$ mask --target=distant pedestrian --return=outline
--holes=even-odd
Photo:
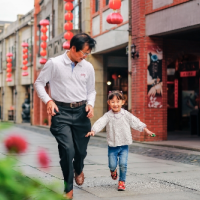
[[[117,164],[119,159],[119,174],[118,191],[124,191],[125,189],[126,174],[127,170],[128,151],[129,147],[128,147],[132,142],[132,138],[131,131],[130,127],[141,132],[143,131],[153,137],[156,135],[150,131],[146,127],[146,125],[133,115],[127,111],[121,108],[125,102],[124,97],[122,92],[118,91],[109,92],[108,99],[108,105],[110,106],[111,110],[106,113],[98,120],[93,124],[92,131],[87,133],[86,137],[90,136],[94,136],[95,134],[99,132],[106,126],[107,137],[108,147],[108,161],[112,179],[116,181],[118,177],[117,172]]]
[[[64,196],[68,199],[73,199],[73,179],[75,176],[75,181],[78,185],[82,185],[84,181],[84,175],[83,171],[84,165],[84,160],[87,154],[87,146],[90,138],[85,138],[86,133],[91,130],[91,124],[90,120],[93,116],[93,109],[96,95],[95,86],[95,73],[92,64],[86,61],[85,58],[90,54],[92,49],[95,47],[96,41],[88,35],[83,33],[81,33],[74,36],[70,42],[70,50],[59,56],[49,59],[43,68],[35,83],[35,87],[38,95],[47,106],[47,113],[52,116],[51,126],[50,130],[57,141],[60,159],[60,163],[64,178],[65,187],[64,189],[65,193]],[[46,93],[45,86],[48,81],[50,83],[51,95],[52,98]]]

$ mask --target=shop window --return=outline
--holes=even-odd
[[[94,1],[95,3],[94,11],[97,12],[99,11],[99,0],[96,0]]]
[[[108,5],[109,4],[109,0],[106,0],[106,5]]]

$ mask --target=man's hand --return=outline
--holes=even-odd
[[[87,116],[89,119],[93,117],[94,115],[94,111],[92,106],[91,105],[87,105],[85,109],[86,111],[87,113],[88,111],[88,115]]]
[[[47,104],[47,111],[48,115],[54,116],[55,115],[57,114],[54,112],[54,108],[58,113],[59,111],[59,110],[57,106],[53,101],[49,101]]]
[[[94,131],[91,131],[90,133],[89,131],[85,137],[94,136],[95,135]]]
[[[146,128],[144,128],[144,132],[153,137],[157,136],[152,132]]]

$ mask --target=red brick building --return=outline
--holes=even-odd
[[[122,0],[122,7],[116,12],[120,12],[124,20],[122,24],[118,25],[111,25],[106,22],[106,18],[113,10],[109,9],[108,4],[109,0],[85,0],[80,2],[81,14],[79,21],[79,31],[85,32],[91,35],[97,42],[97,47],[88,59],[94,66],[96,77],[96,86],[97,96],[95,106],[95,116],[92,120],[93,123],[108,110],[107,103],[107,95],[109,90],[118,89],[123,91],[127,101],[125,108],[141,119],[147,125],[149,129],[156,133],[157,137],[153,138],[148,137],[142,133],[133,130],[133,140],[140,141],[166,140],[169,132],[172,134],[178,131],[180,135],[184,133],[190,134],[191,127],[195,128],[192,133],[197,134],[197,125],[195,117],[199,110],[199,80],[200,42],[199,38],[200,32],[200,22],[199,1],[183,0]],[[58,11],[63,5],[64,0],[56,0],[53,5],[45,1],[38,1],[38,5],[43,2],[40,6],[40,10],[35,16],[35,38],[38,37],[37,31],[39,19],[48,17],[49,10],[54,6],[55,11],[54,15],[50,15],[50,20],[55,15],[54,36],[48,41],[48,56],[50,57],[58,55],[63,52],[61,44],[63,43],[63,19],[64,13]],[[48,119],[50,125],[50,119],[46,113],[46,106],[40,101],[34,92],[34,117],[33,124],[38,125],[44,124],[44,120]],[[35,68],[34,79],[36,79],[41,68],[38,65],[38,44],[35,39],[35,47],[34,58]],[[54,30],[52,25],[49,30]],[[46,88],[49,91],[48,85]]]
[[[133,0],[135,1],[122,0],[122,6],[119,11],[122,15],[124,19],[123,23],[119,25],[108,25],[105,21],[107,15],[113,11],[107,7],[108,1],[99,1],[91,0],[91,34],[97,41],[97,47],[93,55],[94,65],[98,62],[99,68],[102,67],[104,74],[104,81],[103,85],[104,91],[100,91],[100,96],[104,96],[104,113],[107,109],[105,100],[109,90],[114,89],[124,89],[120,84],[116,84],[121,77],[122,73],[129,78],[124,83],[129,88],[125,90],[128,102],[127,108],[136,116],[146,123],[149,129],[156,133],[157,137],[153,138],[148,137],[142,133],[133,130],[133,140],[140,141],[166,140],[169,130],[171,135],[177,131],[181,134],[185,133],[190,134],[191,127],[195,128],[192,133],[197,134],[197,128],[196,118],[190,122],[192,118],[191,114],[197,114],[199,106],[199,74],[200,42],[198,36],[200,32],[200,23],[199,2],[186,0]],[[126,54],[125,50],[129,43],[132,47],[133,55],[130,62]],[[117,75],[117,80],[113,80],[115,76],[108,77],[110,72],[113,75]],[[127,30],[131,30],[131,40],[129,35]],[[97,118],[102,114],[97,114]]]
[[[149,128],[156,133],[157,137],[152,140],[167,140],[167,131],[190,131],[190,127],[195,127],[195,118],[190,125],[191,112],[195,113],[199,107],[199,81],[200,41],[198,36],[200,32],[199,23],[200,25],[199,10],[199,2],[186,0],[136,0],[132,2],[132,43],[136,44],[136,49],[139,53],[139,58],[132,60],[132,112],[148,125]],[[151,104],[148,98],[148,89],[147,84],[148,80],[147,73],[147,69],[150,65],[148,58],[149,53],[157,55],[157,60],[162,61],[161,67],[162,79],[162,91],[161,100],[162,108],[149,107],[156,105]],[[133,139],[141,141],[148,141],[153,139],[148,138],[142,133],[137,133],[133,132]],[[159,63],[157,67],[159,68]]]

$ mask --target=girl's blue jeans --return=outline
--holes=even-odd
[[[111,171],[115,171],[116,167],[117,169],[117,165],[119,162],[119,181],[126,181],[127,164],[128,158],[128,153],[129,149],[128,145],[126,145],[122,146],[112,147],[108,146],[108,159],[109,167]]]

